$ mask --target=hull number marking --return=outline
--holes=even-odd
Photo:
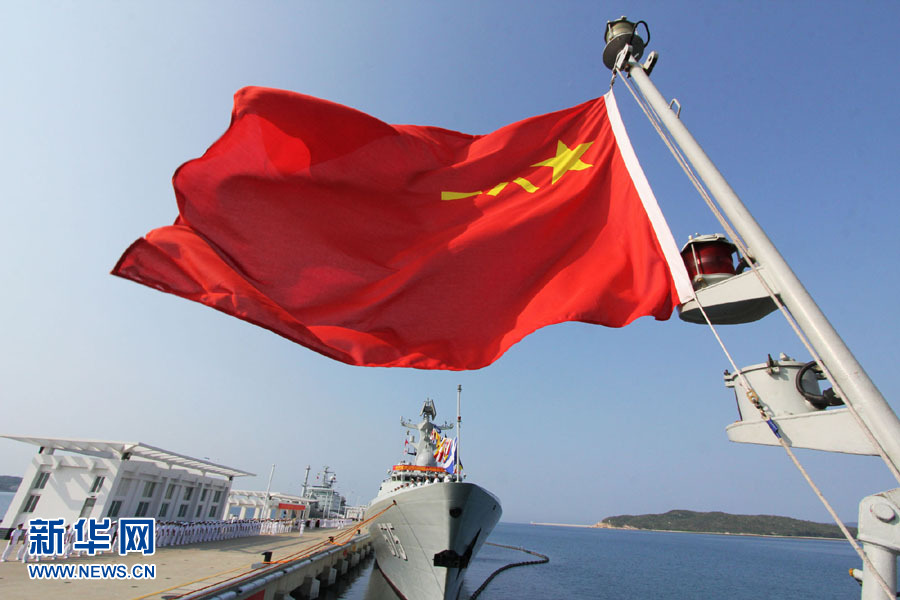
[[[393,556],[407,560],[407,556],[400,540],[396,534],[393,525],[390,523],[379,523],[378,526],[381,531],[383,537],[387,543],[390,550]]]

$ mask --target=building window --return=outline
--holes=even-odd
[[[202,509],[202,506],[198,505],[195,514],[195,518],[196,518],[200,517]]]
[[[45,487],[48,480],[50,476],[50,472],[41,472],[37,477],[34,484],[33,489],[42,489]]]
[[[209,490],[205,488],[202,491],[200,499],[201,502],[205,501]]]
[[[187,487],[185,491],[184,499],[185,501],[189,501],[191,499],[194,489],[193,487]]]
[[[213,500],[214,504],[219,502],[221,498],[222,493],[221,489],[214,492]]]
[[[94,481],[89,493],[95,493],[100,491],[105,480],[105,477],[101,476],[97,476]]]
[[[24,513],[28,513],[33,512],[37,504],[40,497],[39,495],[30,495],[28,500],[23,510]]]
[[[169,505],[168,503],[165,503],[161,504],[158,516],[160,518],[166,517],[167,512]]]
[[[152,497],[154,490],[155,492],[156,482],[149,481],[145,483],[143,493],[143,497]],[[142,516],[141,514],[137,516]]]
[[[187,515],[188,506],[187,504],[183,504],[179,507],[178,514],[178,518],[183,518]]]
[[[131,479],[122,479],[118,487],[116,494],[118,496],[126,496],[130,490],[131,485],[133,480]]]
[[[213,505],[214,506],[211,506],[208,516],[210,518],[214,518],[217,510],[217,506]]]
[[[149,507],[149,502],[140,502],[137,507],[136,516],[139,517],[143,517],[147,514]]]
[[[169,483],[166,491],[165,498],[165,499],[170,500],[172,499],[176,486],[174,483]]]
[[[107,513],[107,517],[117,517],[121,508],[122,501],[118,500],[115,500],[110,503],[110,506]]]
[[[83,518],[88,518],[94,507],[96,502],[96,497],[90,497],[85,500],[78,519]]]

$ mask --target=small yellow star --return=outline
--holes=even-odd
[[[568,148],[560,139],[557,146],[556,156],[530,166],[548,166],[553,168],[553,172],[551,184],[555,184],[564,174],[570,170],[583,170],[594,166],[580,161],[581,156],[586,152],[593,142],[580,144],[573,149]]]

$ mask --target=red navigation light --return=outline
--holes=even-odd
[[[707,235],[692,237],[681,251],[682,258],[695,289],[714,283],[735,275],[735,268],[733,256],[736,249],[735,245],[722,234]]]

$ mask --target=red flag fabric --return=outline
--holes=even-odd
[[[554,323],[576,321],[620,327],[644,315],[667,320],[676,304],[690,296],[690,286],[677,250],[625,134],[611,93],[568,109],[518,122],[487,135],[470,135],[433,127],[388,124],[345,106],[287,91],[250,87],[237,92],[230,128],[201,158],[184,163],[172,177],[180,213],[174,225],[155,229],[129,247],[113,270],[113,274],[201,303],[266,328],[333,359],[354,365],[463,370],[485,367],[530,332]]]

